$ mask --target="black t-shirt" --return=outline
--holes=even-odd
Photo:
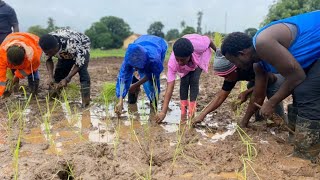
[[[238,81],[248,81],[250,82],[255,80],[255,75],[253,67],[253,65],[250,69],[246,70],[241,69],[237,69],[238,73],[238,76],[237,81],[230,81],[224,80],[223,87],[222,85],[222,90],[227,91],[231,91],[235,86]]]
[[[11,29],[13,25],[18,24],[18,22],[16,14],[13,8],[8,5],[4,2],[0,2],[0,33],[3,34],[7,34],[12,32],[12,29]]]

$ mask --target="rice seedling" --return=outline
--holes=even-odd
[[[7,91],[12,89],[13,84],[13,80],[14,76],[11,70],[12,69],[7,69],[6,74],[7,79],[6,88],[5,90]]]
[[[257,156],[257,151],[255,147],[254,148],[254,143],[251,141],[253,141],[251,137],[242,129],[237,125],[236,129],[239,135],[242,142],[246,147],[246,152],[247,154],[246,159],[247,157],[250,161],[251,160]]]
[[[118,145],[120,144],[120,128],[121,128],[119,120],[118,121],[117,126],[118,127],[114,128],[115,132],[115,137],[113,141],[114,151],[114,157],[116,160],[117,154]]]
[[[154,113],[157,113],[158,112],[157,108],[157,104],[159,101],[159,95],[157,82],[156,82],[157,80],[154,75],[153,73],[152,76],[152,80],[154,91],[155,91],[153,95],[152,108],[153,106]]]
[[[181,125],[182,127],[181,123],[179,123],[179,127],[177,133],[176,131],[177,142],[173,157],[172,167],[173,165],[174,167],[177,157],[183,153],[183,152],[184,146],[183,148],[182,142],[185,132],[187,126],[183,126],[183,130],[182,128]]]
[[[67,87],[65,88],[63,88],[68,99],[74,101],[78,99],[79,99],[80,95],[80,87],[75,83],[69,83]]]
[[[144,176],[140,175],[137,171],[135,171],[138,177],[137,179],[142,180],[151,180],[152,178],[152,170],[153,158],[153,154],[151,150],[150,154],[149,163],[149,167],[148,171],[144,173]]]
[[[66,161],[67,163],[68,170],[67,168],[68,177],[67,180],[70,180],[75,178],[75,176],[73,170],[73,166],[68,163],[70,162]]]
[[[233,105],[232,105],[235,110],[235,116],[238,118],[241,114],[242,110],[243,112],[244,104],[241,104],[241,101],[239,99],[235,99],[237,100],[234,100]],[[246,89],[247,83],[245,81],[241,81],[240,84],[240,93],[244,92]]]
[[[254,158],[257,156],[257,151],[255,147],[254,148],[254,143],[251,142],[253,141],[252,139],[245,131],[238,126],[237,125],[236,129],[239,135],[242,142],[246,147],[246,155],[242,155],[241,158],[242,163],[243,165],[243,169],[242,171],[244,179],[247,179],[247,167],[249,166],[254,173],[258,179],[260,179],[258,175],[252,166],[251,163],[253,163]]]
[[[18,118],[19,128],[18,136],[14,151],[13,152],[13,161],[14,175],[14,179],[18,179],[18,175],[19,155],[21,143],[21,139],[25,125],[25,120],[24,113],[27,108],[28,108],[32,95],[31,94],[27,100],[27,97],[26,92],[24,88],[25,87],[19,87],[23,89],[26,101],[25,104],[21,104],[20,100],[18,101],[17,108],[16,110],[18,114]],[[10,117],[12,115],[11,113]]]
[[[42,121],[44,125],[44,130],[46,134],[46,138],[50,143],[50,145],[54,145],[54,143],[51,132],[51,120],[52,114],[54,111],[57,105],[57,101],[55,98],[52,107],[50,107],[50,98],[48,95],[46,98],[46,110],[44,111],[42,110],[39,102],[38,99],[36,99],[37,103],[40,113]]]
[[[114,83],[107,82],[103,84],[102,87],[100,95],[97,100],[98,102],[103,103],[106,105],[108,105],[113,102],[116,101],[117,97],[116,96],[116,84]],[[123,85],[123,90],[124,88],[124,83]]]
[[[13,153],[13,158],[14,174],[14,178],[15,180],[18,179],[18,175],[19,155],[21,142],[22,130],[21,128],[19,131],[19,133],[18,138],[15,149]]]
[[[69,120],[72,120],[72,112],[68,98],[67,93],[65,89],[63,89],[61,93],[63,100],[63,102],[59,101],[63,108],[64,106],[65,108],[67,113],[67,117],[71,119]]]

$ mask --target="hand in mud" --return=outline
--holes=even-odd
[[[193,120],[192,118],[192,123],[191,121],[192,126],[196,125],[196,124],[201,122],[205,119],[199,116],[196,116]]]
[[[154,120],[158,123],[161,123],[164,119],[166,115],[166,114],[162,112],[158,112],[160,113],[157,113],[155,117],[154,116]]]
[[[54,87],[55,81],[56,80],[52,79],[49,78],[46,83],[49,87]]]
[[[242,92],[238,95],[238,99],[241,101],[239,103],[241,104],[245,102],[245,100],[246,102],[249,96],[249,94],[245,91],[243,92]]]
[[[118,116],[121,115],[122,110],[123,108],[123,104],[120,102],[115,106],[114,111]]]
[[[239,123],[240,128],[246,128],[248,126],[248,122],[247,122],[243,120]]]
[[[266,101],[262,106],[260,110],[260,116],[261,114],[264,118],[268,118],[271,117],[274,112],[274,108],[270,102],[268,101]]]
[[[59,88],[63,87],[66,87],[68,83],[69,82],[65,79],[63,79],[59,82],[59,86],[58,84]]]

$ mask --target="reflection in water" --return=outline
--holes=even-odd
[[[211,138],[211,142],[216,142],[220,140],[224,140],[226,137],[234,134],[236,130],[236,125],[238,124],[234,123],[231,123],[233,124],[230,124],[226,126],[227,130],[226,132],[221,133],[217,133],[213,136]]]
[[[31,129],[30,133],[24,136],[27,143],[38,144],[46,143],[50,145],[48,150],[45,152],[49,153],[60,154],[68,148],[72,148],[74,144],[82,143],[87,141],[112,144],[118,139],[115,138],[128,139],[132,138],[132,130],[138,131],[138,129],[142,130],[146,127],[144,125],[149,124],[153,119],[154,114],[150,115],[149,102],[145,103],[140,101],[136,104],[131,105],[125,104],[124,107],[124,113],[118,118],[113,109],[114,104],[109,105],[107,108],[102,105],[93,106],[81,112],[75,109],[70,113],[65,105],[61,105],[66,119],[60,122],[50,125],[41,124],[40,128]],[[174,133],[178,131],[180,119],[180,107],[171,101],[169,105],[170,109],[164,121],[165,123],[158,126],[151,126],[152,131],[159,127],[163,128],[166,133]],[[196,129],[196,131],[204,137],[212,142],[216,142],[219,140],[224,140],[226,136],[232,135],[235,131],[235,124],[228,124],[226,132],[213,134],[205,130],[207,129]],[[170,140],[170,146],[175,146],[177,142]],[[208,126],[214,127],[218,127],[218,123],[213,123]],[[26,117],[30,113],[30,109],[26,111]],[[47,130],[50,130],[50,136],[47,135]],[[199,141],[198,145],[202,145]],[[1,136],[0,138],[0,144],[1,142]]]

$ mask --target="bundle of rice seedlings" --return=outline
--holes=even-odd
[[[116,96],[116,84],[114,83],[107,82],[102,85],[102,90],[100,95],[98,99],[99,102],[105,102],[103,103],[108,104],[112,102],[116,101],[117,97]]]
[[[13,78],[14,76],[11,70],[12,69],[7,69],[6,73],[7,81],[6,90],[11,90],[13,83]]]
[[[217,48],[220,48],[222,44],[223,38],[221,34],[217,32],[215,32],[214,37],[214,43]]]
[[[75,100],[81,98],[80,95],[80,86],[75,83],[69,83],[67,87],[65,89],[66,94],[68,99],[72,101],[73,100]]]

